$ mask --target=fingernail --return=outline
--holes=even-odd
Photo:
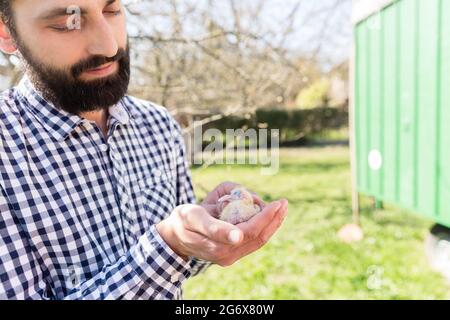
[[[231,230],[228,237],[229,241],[233,244],[236,244],[240,242],[241,240],[241,232],[237,230]]]

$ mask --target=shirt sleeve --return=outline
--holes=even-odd
[[[105,265],[98,273],[76,285],[66,293],[55,292],[49,270],[36,254],[26,235],[20,228],[20,223],[15,217],[13,208],[9,205],[4,190],[0,187],[0,299],[86,299],[90,300],[99,299],[140,299],[144,296],[150,299],[170,300],[176,298],[179,293],[182,282],[191,275],[191,265],[176,255],[160,236],[154,226],[140,238],[137,244],[131,247],[126,254],[113,263]]]
[[[32,250],[16,218],[13,214],[13,209],[8,202],[3,189],[0,184],[0,300],[11,299],[24,299],[28,298],[35,299],[47,299],[46,284],[44,280],[46,270],[41,269],[38,259],[36,259]]]
[[[191,173],[190,173],[187,159],[186,148],[181,127],[179,125],[175,120],[173,120],[174,130],[174,137],[176,154],[177,172],[177,205],[190,204],[196,204],[196,199],[193,187]],[[212,263],[194,257],[189,261],[191,276],[195,276],[205,271],[212,265]]]
[[[157,231],[155,226],[152,226],[149,231],[140,238],[137,244],[132,247],[127,253],[114,264],[104,266],[102,270],[94,277],[82,283],[75,288],[67,295],[66,299],[141,299],[146,295],[148,299],[163,300],[171,300],[176,297],[184,280],[190,276],[190,266],[169,247],[160,236]]]

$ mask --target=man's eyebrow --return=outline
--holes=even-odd
[[[108,6],[116,2],[118,0],[107,0],[106,4],[104,5],[107,6]]]
[[[74,14],[75,12],[70,8],[72,7],[61,7],[59,8],[55,8],[48,11],[44,13],[37,18],[40,20],[49,20],[63,16],[69,16]],[[105,7],[110,5],[116,2],[118,0],[107,0],[105,6]],[[80,8],[80,14],[86,14],[87,12],[84,8]]]

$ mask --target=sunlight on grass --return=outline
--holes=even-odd
[[[431,271],[425,259],[423,240],[432,222],[391,206],[379,211],[372,211],[369,199],[363,200],[362,221],[365,237],[361,243],[347,245],[338,241],[337,232],[345,224],[351,222],[350,180],[347,148],[282,149],[280,173],[275,176],[261,176],[257,166],[219,166],[192,170],[198,198],[204,197],[205,192],[224,180],[236,181],[259,193],[267,201],[285,197],[290,201],[289,216],[280,232],[262,249],[228,268],[213,266],[205,273],[189,280],[184,287],[184,299],[450,299],[450,287],[439,275]]]

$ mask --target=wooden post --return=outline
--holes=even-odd
[[[360,202],[359,195],[357,187],[357,168],[356,145],[356,135],[355,126],[356,122],[355,115],[355,89],[356,51],[355,36],[353,36],[352,49],[351,47],[349,70],[349,134],[350,152],[351,174],[352,202],[353,222],[358,225],[360,224]]]

